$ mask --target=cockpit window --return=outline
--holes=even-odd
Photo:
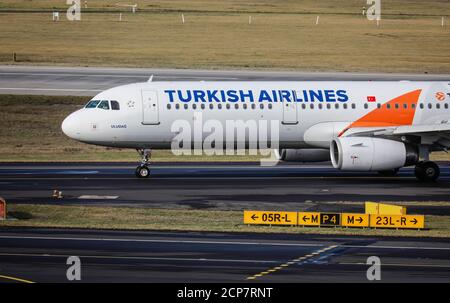
[[[120,110],[120,105],[118,101],[111,101],[111,109],[114,110]]]
[[[96,108],[97,106],[100,102],[99,100],[93,100],[89,101],[85,107],[86,108]]]
[[[109,102],[105,100],[103,102],[102,100],[98,106],[98,108],[104,109],[105,110],[109,110],[110,106],[109,108]]]

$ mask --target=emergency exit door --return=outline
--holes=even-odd
[[[147,91],[143,90],[141,91],[142,95],[142,124],[159,124],[159,115],[158,96],[156,91]]]

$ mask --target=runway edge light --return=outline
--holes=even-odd
[[[7,209],[6,200],[1,197],[0,198],[0,220],[5,220],[7,217]]]

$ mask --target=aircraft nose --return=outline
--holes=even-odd
[[[78,127],[74,114],[71,114],[64,119],[61,125],[61,128],[64,134],[69,137],[75,139],[77,138],[79,134]]]

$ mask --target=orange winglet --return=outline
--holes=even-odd
[[[379,127],[390,126],[411,125],[413,121],[419,98],[422,90],[420,89],[404,94],[387,102],[380,107],[375,109],[354,122],[344,129],[339,135],[340,136],[345,133],[348,129],[356,127]],[[408,104],[406,108],[404,108],[404,104]],[[398,104],[398,108],[396,108],[396,104]],[[413,109],[412,103],[415,105]]]

